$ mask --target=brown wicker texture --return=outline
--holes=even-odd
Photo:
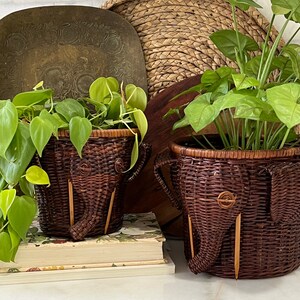
[[[152,96],[169,86],[188,77],[202,73],[204,70],[232,64],[217,49],[209,39],[209,35],[216,30],[232,28],[231,9],[229,4],[223,0],[171,0],[167,1],[161,0],[108,0],[102,6],[102,8],[110,9],[119,14],[132,24],[135,28],[140,38],[145,57],[149,91],[150,96]],[[238,23],[242,32],[252,37],[259,42],[263,43],[269,23],[256,9],[251,9],[246,12],[238,11]],[[271,31],[271,40],[275,41],[276,31]]]
[[[155,164],[155,175],[165,191],[176,206],[184,210],[185,252],[191,271],[197,273],[204,271],[222,277],[235,278],[235,225],[236,217],[241,213],[242,222],[241,227],[240,261],[239,278],[262,278],[280,276],[295,270],[300,264],[300,206],[298,201],[300,190],[300,148],[295,148],[287,150],[269,151],[256,151],[254,159],[249,159],[248,151],[227,151],[199,150],[186,147],[173,143],[170,149],[157,156]],[[165,165],[170,166],[175,191],[170,190],[166,184],[162,171]],[[232,202],[217,200],[225,191],[233,194]],[[188,214],[191,218],[193,231],[193,246],[191,247],[189,237]],[[194,247],[195,256],[190,255]],[[273,156],[276,151],[277,157]]]
[[[71,143],[68,137],[68,132],[61,132],[59,140],[52,138],[46,147],[39,161],[44,170],[48,173],[51,183],[51,187],[37,186],[36,190],[39,207],[39,218],[42,231],[48,235],[71,237],[75,240],[80,240],[87,236],[104,234],[110,204],[113,192],[115,191],[114,195],[112,212],[107,233],[116,231],[121,228],[123,217],[123,206],[122,197],[126,183],[134,178],[146,162],[150,154],[148,145],[142,144],[141,150],[142,154],[135,171],[123,173],[129,168],[132,147],[134,140],[132,133],[126,129],[118,130],[94,130],[82,153],[82,160],[78,155],[76,150]],[[72,182],[73,190],[74,224],[70,221],[69,184],[68,180]]]

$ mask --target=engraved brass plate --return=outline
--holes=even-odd
[[[13,13],[0,20],[0,99],[11,99],[15,94],[26,90],[30,90],[40,81],[44,80],[44,86],[53,88],[56,96],[60,98],[72,97],[76,98],[87,95],[89,86],[93,80],[100,76],[112,76],[125,83],[133,83],[147,90],[147,82],[144,58],[139,38],[134,29],[128,22],[113,12],[96,8],[79,6],[51,6],[23,10]]]

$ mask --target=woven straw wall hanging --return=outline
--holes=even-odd
[[[230,5],[224,0],[131,0],[108,0],[102,6],[102,8],[109,9],[119,14],[132,24],[135,28],[140,38],[144,52],[146,63],[149,91],[149,95],[152,96],[169,86],[186,78],[200,73],[209,68],[216,68],[224,65],[228,65],[229,61],[220,53],[209,39],[209,35],[213,32],[219,29],[232,28],[231,10]],[[267,27],[269,23],[256,9],[251,9],[246,12],[238,11],[238,22],[241,32],[253,37],[258,42],[262,42],[266,34]],[[274,39],[275,31],[271,33],[271,39]]]

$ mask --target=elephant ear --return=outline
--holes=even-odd
[[[198,169],[195,173],[199,176],[197,181],[199,185],[197,191],[189,195],[187,187],[185,195],[185,201],[187,208],[187,212],[191,219],[193,228],[197,233],[200,238],[200,247],[199,251],[189,262],[190,269],[195,273],[207,271],[213,264],[219,255],[224,237],[228,230],[235,222],[236,218],[242,211],[249,200],[249,177],[247,169],[241,164],[219,164],[211,165],[211,171],[206,164],[202,163],[197,166],[193,166]]]
[[[281,222],[286,223],[292,223],[299,219],[300,215],[300,207],[298,202],[299,196],[297,192],[300,185],[300,162],[281,162],[279,163],[273,163],[266,167],[266,170],[270,173],[271,177],[271,188],[270,211],[272,220],[277,223]]]

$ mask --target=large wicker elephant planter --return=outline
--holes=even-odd
[[[185,219],[185,252],[191,271],[198,273],[204,271],[221,277],[260,278],[284,275],[298,268],[300,264],[300,148],[293,148],[280,150],[238,151],[204,150],[194,148],[183,142],[170,144],[170,149],[163,152],[157,156],[155,167],[155,175],[165,191],[177,208],[182,209]],[[164,164],[169,166],[173,186],[172,190],[168,188],[162,172]]]

